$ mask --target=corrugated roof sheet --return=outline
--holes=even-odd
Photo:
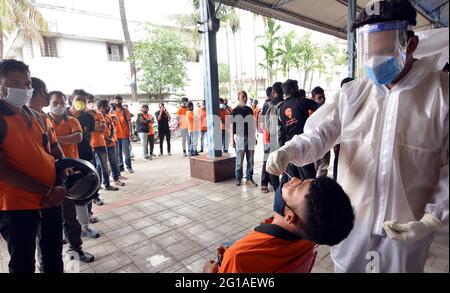
[[[347,0],[221,0],[224,4],[229,5],[281,20],[307,28],[336,36],[345,39],[347,36],[347,12],[348,14]],[[430,15],[430,11],[441,5],[440,11],[447,9],[446,19],[448,27],[448,1],[438,0],[413,0],[419,12],[417,20],[417,29],[422,30],[430,27],[435,18]],[[358,9],[365,7],[371,0],[357,0]],[[446,17],[441,15],[441,22]],[[447,5],[443,4],[440,2],[447,2]],[[446,26],[442,22],[441,25]]]

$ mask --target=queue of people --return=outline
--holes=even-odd
[[[89,225],[98,221],[93,212],[92,205],[104,205],[98,190],[90,200],[81,202],[70,199],[65,185],[56,186],[56,179],[64,174],[56,174],[55,161],[65,158],[82,159],[96,166],[104,191],[117,191],[126,184],[122,181],[128,179],[121,174],[126,166],[130,174],[133,173],[130,151],[131,119],[130,112],[122,107],[123,98],[116,96],[114,111],[107,100],[96,101],[94,96],[80,89],[74,91],[68,99],[61,91],[48,91],[45,82],[38,78],[32,77],[27,65],[20,61],[9,59],[0,62],[0,79],[1,83],[0,116],[0,230],[2,237],[6,240],[11,259],[9,265],[10,272],[35,272],[35,261],[36,239],[38,244],[40,268],[41,272],[63,272],[62,252],[64,243],[69,245],[67,252],[70,258],[85,262],[93,262],[95,257],[82,249],[82,238],[100,238],[100,232],[90,229]],[[45,107],[49,108],[48,115],[41,110]]]

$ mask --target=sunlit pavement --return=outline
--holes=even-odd
[[[106,205],[94,208],[100,222],[90,227],[101,232],[101,238],[94,240],[84,240],[83,248],[96,257],[95,263],[75,265],[67,264],[66,271],[80,271],[84,273],[157,273],[169,273],[176,272],[180,273],[201,272],[205,261],[209,259],[216,259],[216,248],[220,243],[236,241],[254,228],[262,220],[272,215],[273,193],[262,194],[259,188],[236,187],[234,181],[215,184],[191,178],[189,172],[189,159],[182,156],[181,142],[173,142],[173,156],[156,157],[151,161],[142,160],[140,146],[134,145],[133,151],[135,156],[134,167],[136,174],[122,174],[129,178],[119,192],[102,192],[101,196]],[[449,272],[448,263],[449,248],[448,225],[437,235],[430,252],[425,272]],[[312,272],[319,273],[334,272],[328,247],[320,247],[317,262]],[[9,258],[4,240],[0,239],[0,272],[7,272]],[[255,170],[255,181],[259,182],[262,162],[262,148],[258,145]],[[159,154],[158,144],[155,153]]]

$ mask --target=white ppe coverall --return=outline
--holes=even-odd
[[[399,242],[388,237],[383,228],[383,222],[396,219],[400,224],[421,220],[425,213],[429,213],[444,223],[448,223],[449,181],[448,159],[449,117],[448,75],[434,69],[441,55],[435,55],[416,61],[408,74],[390,90],[383,86],[378,86],[370,80],[357,80],[344,85],[340,95],[333,101],[324,105],[310,117],[306,124],[304,134],[294,138],[287,144],[295,148],[295,155],[291,162],[298,166],[304,166],[321,158],[337,143],[341,143],[338,181],[349,196],[355,211],[355,226],[348,238],[333,248],[331,253],[336,272],[366,272],[369,265],[380,266],[374,270],[381,272],[422,272],[428,255],[428,251],[434,237],[434,233],[413,243]],[[374,256],[371,262],[369,256]]]

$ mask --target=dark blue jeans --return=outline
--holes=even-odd
[[[242,180],[243,178],[243,170],[244,156],[246,159],[247,163],[246,176],[246,180],[253,180],[254,168],[254,152],[255,151],[246,149],[247,150],[236,150],[237,155],[236,156],[236,164],[235,175],[237,180]]]
[[[191,155],[195,155],[197,151],[196,146],[196,132],[191,132],[188,134],[188,138],[189,154]]]
[[[119,166],[117,159],[117,146],[113,146],[115,147],[108,147],[107,150],[108,154],[108,158],[112,174],[113,178],[115,181],[119,180],[120,175],[120,171]]]
[[[223,129],[222,132],[222,149],[224,153],[228,153],[229,143],[229,139],[227,131]]]
[[[39,234],[39,253],[41,265],[41,271],[45,273],[63,273],[62,246],[62,216],[61,207],[41,210],[19,211],[0,211],[0,233],[7,243],[7,248],[10,256],[9,269],[9,273],[35,273],[35,257],[37,238]]]
[[[126,139],[119,139],[118,142],[118,149],[119,147],[118,155],[118,159],[120,170],[120,171],[124,171],[125,170],[124,166],[126,163],[126,166],[128,170],[132,170],[132,163],[131,158],[130,143],[131,145],[129,138],[124,138]],[[125,164],[124,165],[124,161],[123,156],[125,156]]]
[[[106,188],[110,186],[109,170],[108,163],[108,153],[106,147],[100,147],[94,149],[95,154],[96,166],[98,172],[101,177],[102,181]]]

